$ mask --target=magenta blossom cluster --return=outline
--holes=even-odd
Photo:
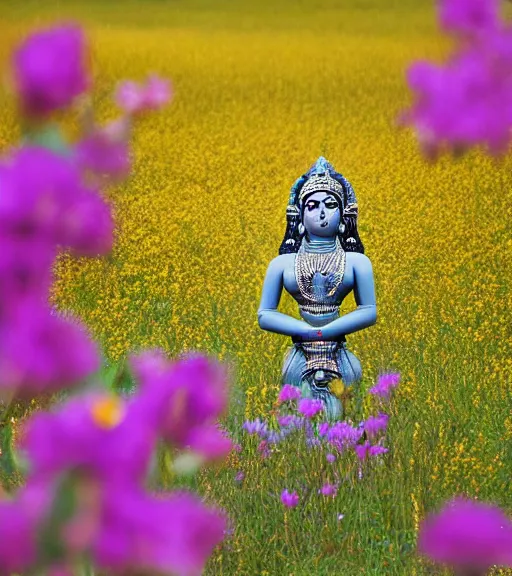
[[[131,161],[129,143],[130,132],[134,116],[140,116],[142,112],[159,110],[173,97],[169,81],[152,74],[143,86],[130,81],[119,82],[116,99],[124,114],[104,127],[95,125],[91,105],[85,94],[93,86],[88,67],[90,56],[83,29],[75,24],[64,24],[31,34],[14,53],[12,60],[14,86],[27,127],[31,130],[31,136],[45,130],[44,120],[55,111],[71,107],[79,95],[86,104],[83,120],[85,133],[78,142],[66,150],[89,180],[118,181],[127,178],[131,170]]]
[[[136,394],[125,400],[99,389],[71,399],[53,412],[37,414],[27,422],[22,448],[30,467],[27,484],[13,501],[0,503],[0,571],[26,571],[39,562],[38,542],[52,515],[55,498],[61,488],[63,479],[72,479],[77,503],[72,515],[63,519],[52,536],[62,543],[64,556],[69,562],[87,554],[98,569],[124,575],[128,571],[150,571],[187,576],[201,573],[207,558],[223,537],[226,519],[219,511],[205,507],[198,498],[188,493],[173,493],[156,496],[146,493],[145,484],[158,443],[162,438],[176,447],[199,452],[204,459],[216,459],[227,453],[232,446],[213,423],[225,408],[227,389],[223,372],[218,365],[204,357],[192,357],[170,365],[161,354],[147,353],[134,360],[140,385]]]
[[[93,127],[74,147],[74,157],[77,164],[84,173],[107,178],[112,181],[117,181],[127,178],[132,168],[128,143],[129,129],[129,122],[124,119],[120,119],[105,127]]]
[[[446,31],[461,37],[472,38],[482,34],[495,32],[499,26],[499,6],[500,0],[441,0],[438,4],[438,12],[440,25]]]
[[[384,399],[389,399],[393,389],[397,387],[400,381],[400,374],[396,373],[383,373],[378,376],[375,386],[371,387],[368,392],[373,395],[380,397]]]
[[[298,505],[299,501],[299,497],[296,491],[290,493],[286,488],[282,493],[281,496],[281,501],[286,507],[291,508],[295,507]]]
[[[458,151],[476,145],[485,145],[493,155],[504,153],[509,147],[512,130],[512,109],[510,105],[512,98],[512,28],[500,21],[498,14],[498,4],[496,0],[442,0],[439,4],[440,25],[447,31],[455,35],[459,44],[445,66],[423,62],[413,63],[408,72],[408,82],[416,97],[414,106],[401,117],[401,122],[414,126],[424,152],[433,159],[445,146]]]
[[[58,152],[28,144],[0,161],[0,391],[29,396],[67,386],[82,380],[98,368],[99,360],[96,348],[77,321],[70,321],[51,313],[47,305],[54,261],[60,249],[70,250],[79,256],[96,256],[105,254],[111,249],[113,238],[113,223],[109,206],[100,196],[96,176],[126,177],[131,169],[128,143],[131,115],[127,114],[103,128],[96,127],[90,119],[85,136],[75,145]],[[89,57],[84,34],[79,25],[65,24],[31,34],[13,54],[12,67],[21,110],[32,129],[26,141],[48,142],[48,148],[53,147],[44,122],[49,114],[72,105],[77,96],[81,96],[92,86],[86,63]],[[157,109],[165,103],[169,95],[164,82],[153,75],[145,89],[147,107]]]
[[[87,68],[87,53],[85,37],[81,28],[74,24],[66,24],[31,34],[20,46],[13,55],[15,89],[19,97],[22,112],[30,118],[44,117],[57,110],[68,107],[76,97],[81,95],[89,88],[91,81]]]
[[[90,256],[107,252],[112,245],[113,227],[110,209],[96,191],[84,185],[80,173],[69,160],[45,149],[27,146],[0,162],[0,243],[1,247],[0,270],[0,388],[28,395],[69,385],[84,378],[99,367],[96,349],[79,324],[51,314],[47,301],[52,277],[52,266],[59,248],[71,249],[76,254]]]
[[[302,395],[301,390],[297,387],[289,384],[285,384],[281,389],[278,398],[278,403],[284,403],[282,402],[292,401],[300,399]]]
[[[298,404],[298,409],[299,413],[303,414],[307,418],[313,418],[318,414],[324,411],[324,406],[322,401],[318,399],[308,398],[301,398]]]
[[[13,498],[0,501],[0,570],[1,574],[35,572],[74,574],[85,557],[96,569],[113,574],[154,573],[193,576],[201,574],[208,556],[225,535],[226,519],[218,510],[207,508],[197,496],[184,492],[151,494],[145,489],[161,440],[177,448],[193,452],[192,459],[211,460],[224,457],[233,445],[216,422],[228,402],[224,371],[218,365],[197,355],[171,365],[161,353],[147,353],[132,360],[141,388],[126,401],[103,390],[88,389],[51,412],[34,415],[26,424],[21,445],[28,468],[26,483]],[[0,388],[9,401],[13,393],[31,395],[81,381],[99,366],[96,348],[77,323],[65,320],[48,306],[51,271],[58,250],[65,249],[90,257],[103,254],[112,248],[113,225],[110,210],[91,183],[91,173],[127,173],[126,155],[129,121],[122,118],[103,129],[93,127],[76,147],[56,152],[37,146],[22,147],[0,162]],[[14,55],[15,78],[23,114],[41,130],[37,139],[51,147],[43,121],[49,113],[68,106],[88,87],[83,36],[78,27],[59,27],[32,35]],[[145,107],[159,108],[167,98],[164,87],[153,77]]]
[[[115,98],[116,103],[128,114],[138,114],[152,110],[157,110],[167,103],[172,96],[172,88],[169,81],[162,79],[155,75],[151,75],[143,85],[133,81],[124,81],[119,84],[116,91]]]
[[[121,180],[127,177],[131,170],[131,162],[129,144],[130,130],[135,118],[141,116],[146,112],[159,110],[171,100],[172,94],[170,82],[155,75],[151,75],[143,86],[131,81],[124,81],[119,84],[115,97],[117,103],[124,113],[117,119],[102,127],[94,125],[89,126],[87,134],[75,145],[74,154],[76,160],[83,171],[115,181]]]
[[[389,419],[389,415],[380,412],[377,416],[370,416],[364,423],[364,430],[366,433],[368,438],[371,439],[377,436],[381,432],[386,430]]]
[[[181,362],[168,365],[160,352],[147,352],[132,360],[134,370],[141,383],[144,401],[152,405],[164,439],[180,449],[189,449],[209,460],[225,457],[233,447],[232,442],[216,424],[217,419],[224,413],[228,401],[225,370],[218,364],[200,355],[191,355]]]
[[[485,574],[492,565],[512,567],[512,520],[505,515],[502,510],[492,505],[460,498],[447,503],[439,513],[430,515],[423,523],[420,529],[418,544],[418,550],[437,562],[449,565],[463,573],[465,570],[469,574]]]

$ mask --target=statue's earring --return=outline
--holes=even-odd
[[[343,223],[342,222],[339,226],[339,230],[340,234],[342,234],[343,235],[345,231],[345,224]]]
[[[305,228],[303,224],[301,222],[298,227],[298,231],[300,236],[303,236],[305,232]]]

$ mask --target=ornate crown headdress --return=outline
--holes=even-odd
[[[322,155],[308,171],[296,180],[291,189],[287,209],[287,227],[284,239],[280,248],[280,254],[293,252],[297,251],[301,241],[298,229],[301,217],[301,205],[308,194],[320,191],[326,191],[336,196],[340,203],[340,209],[347,225],[344,234],[340,237],[343,248],[347,251],[352,251],[364,253],[364,248],[359,237],[357,230],[358,207],[355,193],[351,184],[341,173],[337,172],[334,168]]]
[[[299,191],[298,198],[299,205],[307,195],[317,192],[322,191],[328,192],[333,194],[341,201],[341,207],[342,209],[344,204],[343,197],[343,186],[326,172],[327,173],[316,175],[309,178]]]
[[[300,204],[307,194],[319,191],[327,191],[336,195],[341,200],[341,209],[343,210],[357,203],[354,191],[351,185],[342,174],[338,173],[328,161],[322,155],[306,173],[297,179],[291,189],[289,201],[289,206],[294,206],[298,208]]]

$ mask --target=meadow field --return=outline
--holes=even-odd
[[[110,364],[141,348],[162,347],[173,357],[186,350],[200,350],[217,356],[232,366],[232,404],[223,425],[243,448],[222,465],[204,470],[189,485],[226,509],[233,521],[228,537],[208,562],[206,575],[416,575],[445,573],[414,553],[420,519],[457,493],[493,502],[512,514],[512,232],[512,158],[497,160],[476,149],[461,158],[442,157],[435,165],[422,158],[413,133],[396,128],[395,117],[411,102],[404,71],[414,59],[443,60],[451,44],[437,29],[434,2],[423,0],[102,0],[31,1],[0,4],[0,55],[4,64],[11,48],[29,29],[69,17],[82,21],[93,44],[95,80],[94,103],[104,121],[116,116],[110,95],[119,79],[143,79],[151,70],[172,80],[175,92],[171,106],[140,123],[134,141],[135,169],[129,182],[106,191],[115,212],[117,232],[113,253],[106,259],[74,259],[64,254],[57,265],[53,299],[58,308],[78,314],[101,344]],[[256,440],[241,431],[244,420],[270,416],[280,388],[280,371],[289,338],[261,331],[256,314],[267,264],[276,256],[285,230],[285,212],[290,186],[322,154],[353,184],[359,205],[359,232],[374,269],[378,315],[377,325],[347,337],[347,344],[363,364],[363,394],[383,371],[400,372],[402,380],[392,402],[386,444],[391,451],[358,475],[356,459],[339,462],[345,479],[334,498],[323,498],[310,489],[332,473],[304,443],[286,442],[267,458],[260,458]],[[5,93],[0,96],[0,149],[6,149],[20,137],[13,99]],[[285,487],[305,495],[299,507],[286,510],[278,497]],[[297,316],[296,303],[285,295],[280,310]],[[366,396],[362,406],[366,416],[375,407]],[[351,296],[341,308],[346,313],[356,306]]]

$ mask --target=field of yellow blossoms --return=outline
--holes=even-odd
[[[150,70],[172,80],[175,94],[171,105],[141,123],[135,138],[135,170],[130,181],[107,192],[116,212],[117,240],[110,258],[75,260],[63,255],[56,270],[55,304],[80,316],[100,342],[109,361],[121,360],[130,350],[163,346],[172,356],[189,349],[212,353],[233,365],[235,402],[226,424],[236,437],[244,419],[268,414],[277,398],[282,357],[290,343],[287,338],[260,330],[256,316],[266,265],[276,256],[285,231],[285,212],[290,186],[322,154],[353,184],[359,205],[359,232],[375,274],[378,324],[346,338],[363,365],[363,388],[371,385],[381,370],[400,372],[403,377],[395,399],[388,464],[375,472],[364,489],[356,487],[342,498],[343,523],[298,524],[277,502],[274,508],[257,492],[284,474],[284,467],[268,473],[254,463],[254,484],[244,491],[232,484],[237,462],[203,473],[197,486],[239,518],[230,546],[214,554],[207,573],[279,575],[326,574],[436,574],[411,552],[420,519],[444,499],[459,493],[492,501],[512,513],[512,158],[496,160],[479,151],[429,164],[420,155],[413,133],[396,128],[395,117],[411,102],[404,75],[407,65],[416,59],[443,60],[450,45],[437,29],[434,3],[426,0],[251,0],[146,0],[61,2],[50,0],[44,6],[35,2],[7,2],[0,7],[1,58],[4,64],[11,48],[26,31],[56,19],[77,18],[85,25],[94,48],[95,106],[104,121],[116,115],[110,95],[117,81],[126,78],[143,79]],[[5,150],[20,138],[13,98],[3,93],[0,100],[0,148]],[[296,305],[285,295],[280,309],[297,315]],[[344,530],[342,544],[322,532]],[[356,306],[351,296],[342,308],[347,312]]]

